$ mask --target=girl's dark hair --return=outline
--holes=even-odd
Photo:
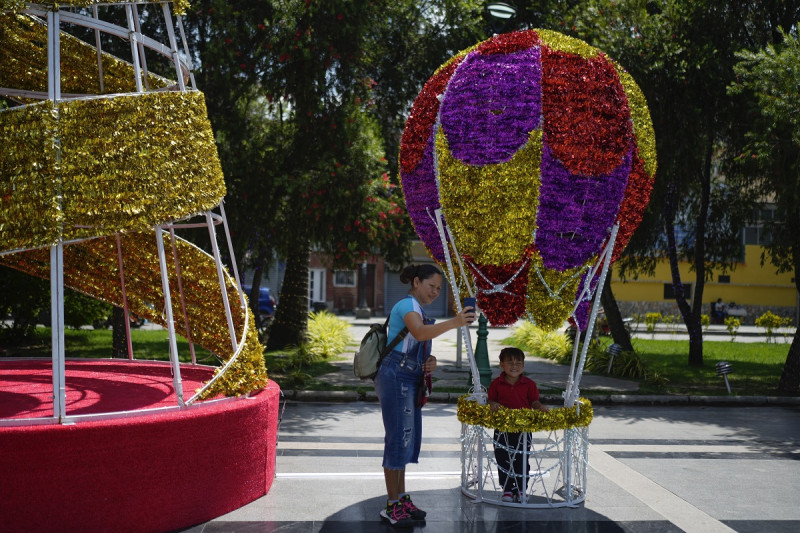
[[[423,281],[437,274],[442,276],[441,271],[435,266],[431,264],[422,264],[420,265],[409,265],[404,268],[400,275],[400,281],[405,284],[412,284],[414,279],[418,278]]]
[[[506,347],[501,350],[499,357],[500,361],[504,362],[510,360],[524,360],[525,355],[521,349],[514,347]]]

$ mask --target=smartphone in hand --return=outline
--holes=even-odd
[[[463,301],[463,307],[465,308],[472,307],[474,312],[477,314],[476,298],[472,297],[466,297]]]

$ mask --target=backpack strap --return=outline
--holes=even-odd
[[[378,360],[377,367],[380,367],[383,359],[395,348],[398,343],[404,339],[408,332],[408,328],[404,327],[392,341],[388,344],[384,350],[380,355]],[[385,325],[384,325],[388,333],[388,328],[389,322],[391,315],[386,319]]]

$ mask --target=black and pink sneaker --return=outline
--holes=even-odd
[[[414,527],[415,521],[405,509],[403,504],[399,501],[394,503],[387,503],[386,508],[380,511],[380,517],[384,520],[388,521],[393,527]]]
[[[399,502],[403,505],[404,510],[409,514],[412,519],[418,521],[425,520],[427,513],[416,506],[412,501],[410,495],[406,494],[400,498]]]

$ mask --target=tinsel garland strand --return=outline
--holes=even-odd
[[[47,26],[41,21],[25,15],[0,12],[0,63],[3,67],[0,71],[0,86],[22,90],[48,92],[47,34]],[[100,94],[99,72],[97,62],[96,48],[64,31],[60,31],[60,51],[61,93],[80,94]],[[110,94],[134,92],[136,88],[133,65],[104,52],[102,58],[104,94]],[[148,71],[147,80],[150,89],[166,88],[177,83]],[[37,100],[20,98],[29,104]]]
[[[512,409],[501,406],[494,412],[488,404],[481,405],[469,399],[469,395],[463,395],[458,399],[457,410],[457,418],[461,423],[493,429],[500,431],[516,433],[523,432],[553,431],[588,426],[593,418],[593,409],[590,401],[585,398],[580,398],[574,407],[568,407],[553,408],[548,411],[542,411],[531,409]]]
[[[188,93],[166,92],[60,102],[56,105],[49,101],[0,112],[0,144],[14,149],[3,150],[0,160],[0,188],[4,200],[0,206],[0,251],[51,245],[60,237],[65,240],[112,234],[120,231],[145,230],[157,224],[186,217],[215,207],[225,195],[225,185],[202,93],[193,91]]]
[[[214,261],[207,253],[177,237],[176,242],[181,270],[181,281],[192,341],[220,356],[224,362],[232,356],[232,348]],[[117,246],[115,237],[105,237],[64,246],[64,285],[116,306],[122,306]],[[132,313],[162,326],[166,327],[157,251],[154,231],[122,234],[127,303]],[[251,315],[244,340],[243,352],[224,376],[206,393],[206,398],[218,394],[237,395],[265,387],[267,379],[261,347]],[[42,248],[0,257],[0,263],[45,279],[49,278],[49,249]],[[164,233],[167,261],[173,305],[174,325],[177,334],[186,336],[171,248],[169,233]],[[240,307],[238,292],[228,276],[227,292],[235,328],[239,335],[245,329],[244,312]]]

